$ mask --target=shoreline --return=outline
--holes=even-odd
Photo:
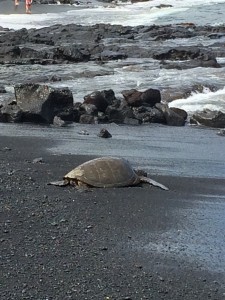
[[[84,155],[93,157],[106,156],[117,156],[126,158],[131,161],[135,168],[144,168],[149,174],[179,177],[210,178],[225,179],[225,171],[221,166],[225,163],[221,148],[225,147],[225,137],[217,135],[218,129],[198,126],[192,126],[188,125],[180,127],[157,124],[139,125],[134,126],[130,125],[104,124],[86,124],[74,123],[68,126],[62,127],[37,125],[26,123],[0,123],[0,128],[1,136],[18,137],[29,139],[35,137],[40,139],[51,140],[53,144],[48,149],[49,154],[54,155]],[[112,138],[106,139],[98,137],[99,132],[104,128],[111,132]]]

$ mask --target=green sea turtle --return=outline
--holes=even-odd
[[[153,185],[165,190],[168,190],[168,188],[162,184],[155,181],[147,177],[147,175],[144,171],[140,170],[134,170],[128,161],[122,158],[112,157],[101,157],[86,162],[78,166],[64,176],[63,179],[64,180],[51,182],[48,184],[59,186],[64,186],[69,185],[95,187],[105,188],[110,187],[118,187],[135,186],[143,182]]]

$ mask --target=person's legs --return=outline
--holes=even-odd
[[[19,0],[15,0],[15,8],[18,8],[19,2]]]
[[[30,0],[26,0],[26,13],[29,14],[31,13],[31,5],[32,1]]]

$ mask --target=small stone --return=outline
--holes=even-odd
[[[12,149],[8,147],[5,147],[1,150],[4,151],[11,151]]]
[[[42,163],[43,162],[43,158],[41,157],[33,159],[33,161],[31,162],[36,163]]]
[[[93,225],[89,225],[85,228],[88,229],[92,229],[93,227]]]
[[[98,135],[98,137],[105,138],[111,138],[112,136],[107,129],[103,128],[104,129],[101,129]]]
[[[108,249],[108,247],[103,247],[99,249],[102,251],[107,251]]]
[[[89,135],[88,131],[87,130],[83,130],[80,132],[78,132],[78,134],[83,135]]]
[[[142,269],[143,267],[143,266],[139,264],[135,264],[135,267],[139,269]]]

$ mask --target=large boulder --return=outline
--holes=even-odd
[[[8,101],[4,101],[0,106],[0,122],[9,123],[16,123],[21,122],[22,118],[22,112],[14,100],[6,100]]]
[[[150,88],[151,89],[148,89],[142,93],[141,97],[142,103],[143,105],[147,104],[148,106],[153,107],[156,103],[160,103],[161,101],[161,95],[159,90],[158,89],[154,89]]]
[[[160,110],[163,114],[165,118],[166,122],[167,125],[172,126],[184,126],[186,121],[186,118],[187,114],[186,114],[180,110],[171,109],[167,104],[158,103],[157,105],[156,103],[156,108]]]
[[[106,115],[109,121],[109,122],[113,123],[122,124],[124,120],[125,117],[122,109],[112,106],[108,106],[107,110],[106,111]]]
[[[150,107],[140,106],[142,107],[133,108],[135,119],[139,120],[139,123],[158,123],[165,124],[166,122],[164,115],[160,110],[154,107]]]
[[[225,126],[225,113],[224,113],[220,111],[214,111],[207,109],[201,112],[197,112],[194,114],[193,115],[190,120],[191,123],[195,123],[210,127],[217,128],[224,128]]]
[[[105,111],[109,104],[106,98],[105,97],[105,93],[98,91],[96,91],[89,94],[84,97],[84,104],[89,104],[94,105],[97,109],[98,111],[105,112]]]
[[[109,121],[109,122],[120,123],[124,123],[125,118],[134,118],[134,115],[131,107],[127,105],[126,101],[117,99],[113,101],[112,105],[109,105],[107,108],[105,113]]]
[[[161,95],[159,90],[150,88],[143,92],[139,91],[135,90],[137,89],[126,90],[122,91],[122,94],[128,105],[134,107],[138,107],[144,105],[152,107],[157,103],[160,103],[161,99]]]
[[[182,109],[175,107],[171,107],[169,108],[175,112],[175,113],[179,115],[186,121],[188,117],[188,115],[186,111]]]
[[[52,124],[55,116],[60,113],[73,107],[73,96],[71,91],[67,88],[56,88],[50,87],[46,85],[32,84],[23,84],[15,86],[15,92],[16,102],[18,106],[23,112],[23,122],[47,123]]]
[[[142,101],[141,98],[142,92],[135,90],[137,89],[132,89],[130,90],[126,90],[122,91],[122,94],[128,105],[134,107],[138,107],[142,105]]]

